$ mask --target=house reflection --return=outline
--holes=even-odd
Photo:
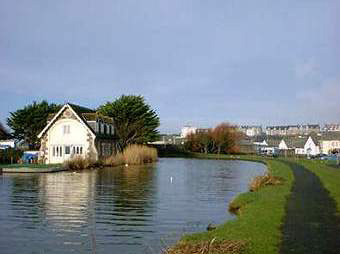
[[[84,171],[78,173],[66,172],[51,174],[45,174],[40,176],[39,186],[40,200],[43,210],[44,215],[48,223],[68,230],[70,228],[76,228],[89,223],[90,218],[93,205],[94,193],[97,175],[95,171]]]

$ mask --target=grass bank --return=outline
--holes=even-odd
[[[300,160],[299,163],[319,177],[323,185],[329,192],[331,197],[335,200],[337,207],[338,216],[340,216],[340,186],[339,188],[340,180],[340,167],[335,167],[335,165],[331,165],[324,161],[310,160]]]
[[[254,192],[249,192],[243,193],[238,196],[232,201],[232,205],[237,208],[237,218],[224,224],[219,226],[215,230],[184,236],[175,246],[166,252],[170,254],[185,253],[201,253],[196,250],[201,246],[202,253],[227,253],[271,254],[278,253],[279,249],[279,245],[282,237],[281,228],[285,214],[285,206],[290,193],[294,178],[290,167],[279,160],[274,160],[253,156],[239,156],[217,155],[194,154],[193,158],[212,159],[247,160],[265,163],[267,164],[269,174],[282,180],[281,185],[267,185]],[[224,250],[219,246],[227,246]],[[227,249],[232,245],[233,249]]]

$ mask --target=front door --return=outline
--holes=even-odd
[[[70,159],[71,157],[71,146],[69,145],[65,145],[64,148],[64,161]]]

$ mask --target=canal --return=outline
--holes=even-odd
[[[122,167],[74,172],[63,172],[44,174],[0,174],[0,252],[6,254],[17,253],[110,253],[141,254],[146,253],[157,254],[168,245],[175,243],[183,234],[204,231],[209,223],[218,224],[235,217],[227,212],[228,203],[239,193],[247,191],[249,182],[253,177],[265,173],[266,167],[261,163],[238,161],[181,159],[164,158],[155,164],[141,167]]]

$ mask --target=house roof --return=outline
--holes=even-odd
[[[0,121],[0,139],[6,139],[11,138],[11,136],[2,124]]]
[[[87,107],[82,107],[74,104],[70,104],[69,102],[69,104],[76,113],[86,121],[95,121],[98,119],[108,124],[113,124],[113,119],[109,117],[105,116],[102,115],[98,113],[91,109],[85,108]],[[49,114],[47,120],[48,122],[52,120],[55,116],[58,113],[52,113],[54,114]]]
[[[340,140],[340,132],[325,132],[324,134],[323,132],[319,138],[320,141],[325,140],[325,141],[336,140]]]
[[[92,134],[96,135],[94,130],[90,127],[85,119],[82,115],[82,113],[86,113],[86,111],[90,113],[94,112],[93,110],[85,108],[85,107],[78,106],[74,104],[67,103],[58,111],[48,123],[46,127],[39,133],[38,137],[41,138],[44,133],[51,127],[58,118],[64,111],[66,108],[70,108],[75,114],[78,119],[83,124],[89,129]]]

